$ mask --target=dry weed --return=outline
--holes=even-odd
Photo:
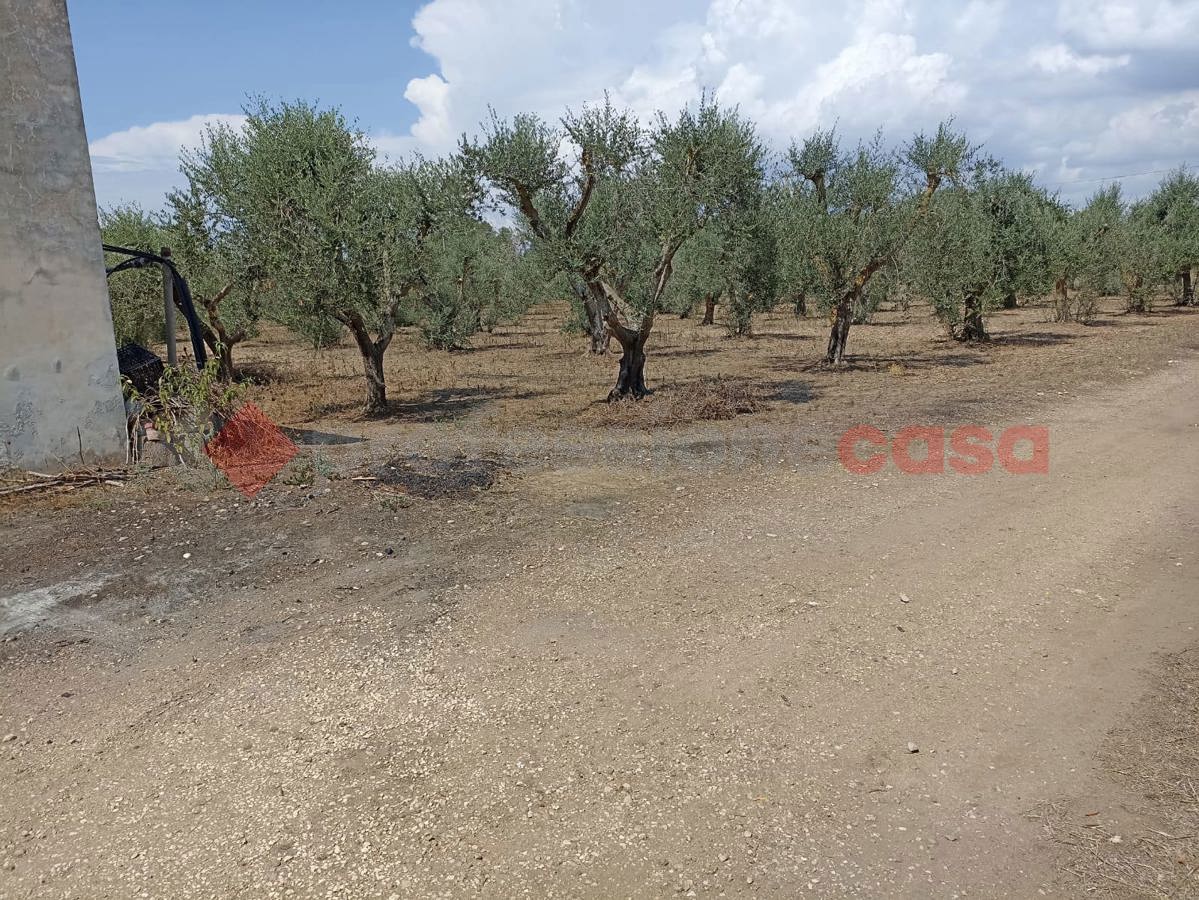
[[[1132,794],[1143,798],[1143,804],[1127,810],[1135,816],[1135,827],[1114,828],[1095,813],[1071,814],[1065,804],[1045,803],[1028,815],[1041,822],[1046,834],[1065,849],[1064,869],[1092,896],[1173,898],[1199,898],[1199,647],[1163,657],[1152,688],[1128,723],[1108,735],[1096,759]]]
[[[649,429],[667,427],[701,421],[726,421],[741,415],[757,412],[762,406],[755,385],[745,379],[718,377],[700,379],[682,384],[664,386],[642,400],[626,400],[598,405],[585,414],[585,420],[594,425]]]

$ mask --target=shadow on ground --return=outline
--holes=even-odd
[[[761,397],[764,401],[794,404],[801,404],[810,402],[815,398],[810,383],[797,379],[786,380],[786,381],[771,383],[763,390]]]
[[[544,396],[545,392],[463,387],[428,391],[413,399],[398,401],[389,401],[385,412],[369,417],[374,422],[441,422],[459,420],[495,401],[504,400],[526,400]],[[347,401],[322,405],[319,410],[319,417],[342,415],[361,409],[358,403]]]
[[[281,429],[287,437],[297,444],[308,446],[325,446],[351,444],[363,442],[363,438],[310,429],[285,427]]]
[[[1077,336],[1060,332],[1023,332],[992,335],[991,343],[997,346],[1049,347],[1073,342]]]

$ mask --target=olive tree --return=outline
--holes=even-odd
[[[585,108],[578,114],[568,112],[557,126],[530,114],[519,114],[510,121],[502,120],[493,112],[478,141],[463,140],[462,149],[487,182],[497,207],[518,222],[523,236],[537,254],[547,272],[564,273],[585,314],[593,352],[602,353],[608,348],[608,326],[591,286],[610,251],[611,237],[600,228],[588,228],[589,217],[596,218],[592,203],[610,182],[627,177],[633,161],[642,151],[642,129],[630,113],[616,110],[607,98],[602,106]]]
[[[1099,298],[1112,287],[1118,276],[1117,250],[1119,229],[1124,216],[1124,207],[1118,184],[1095,192],[1082,209],[1073,210],[1056,204],[1046,209],[1044,215],[1049,280],[1053,291],[1053,316],[1055,321],[1087,323],[1093,319]]]
[[[401,303],[429,287],[429,254],[431,238],[468,220],[477,196],[472,173],[458,158],[431,162],[420,160],[390,170],[374,166],[374,152],[361,131],[349,125],[337,109],[324,109],[302,102],[273,105],[261,101],[247,109],[247,121],[239,133],[223,127],[209,132],[202,151],[219,158],[221,177],[214,179],[210,190],[219,211],[243,233],[247,252],[262,268],[268,281],[273,315],[288,323],[302,323],[309,334],[327,330],[332,322],[348,329],[362,356],[366,388],[365,414],[377,414],[387,407],[383,358],[398,328]]]
[[[536,280],[540,273],[522,254],[511,230],[506,228],[497,231],[484,221],[466,220],[451,229],[442,229],[427,240],[427,275],[422,290],[414,296],[413,318],[419,322],[426,345],[439,349],[452,350],[465,347],[471,336],[481,331],[492,331],[499,323],[515,321],[534,301]]]
[[[1130,205],[1126,214],[1117,225],[1114,247],[1126,312],[1143,314],[1149,312],[1155,294],[1164,280],[1172,280],[1174,273],[1165,274],[1169,264],[1163,264],[1163,235],[1158,223],[1153,206],[1148,201],[1140,201]]]
[[[125,270],[110,277],[108,286],[117,346],[129,343],[149,344],[163,339],[164,326],[162,276],[158,265]],[[157,253],[167,243],[160,218],[148,213],[136,204],[124,204],[100,210],[99,219],[103,243],[111,245]],[[123,255],[105,253],[106,267],[113,267],[126,259]]]
[[[664,308],[688,317],[697,307],[703,306],[702,326],[714,324],[715,308],[725,288],[720,242],[716,229],[706,229],[685,245],[676,256],[672,278],[664,299]]]
[[[776,291],[779,300],[790,304],[798,318],[809,314],[808,292],[817,281],[817,274],[814,269],[814,255],[803,251],[801,242],[811,221],[801,215],[798,207],[802,202],[803,183],[790,178],[778,179],[767,185],[764,210],[771,223],[771,232],[774,244]]]
[[[782,252],[808,257],[797,269],[799,290],[814,297],[833,317],[825,360],[829,365],[843,362],[850,327],[856,315],[860,317],[871,280],[897,255],[927,212],[933,195],[944,182],[958,180],[973,152],[965,138],[943,123],[932,138],[919,133],[898,153],[887,151],[878,137],[845,154],[832,131],[820,131],[787,152],[791,175]]]
[[[185,159],[183,170],[188,182],[186,187],[167,194],[167,212],[163,227],[165,241],[180,272],[186,279],[200,319],[203,339],[218,360],[218,372],[222,380],[229,381],[234,376],[233,351],[236,345],[257,334],[262,311],[263,291],[263,268],[250,253],[241,224],[222,216],[215,201],[203,185],[220,176],[210,170],[215,162],[203,147]]]
[[[262,99],[246,109],[246,123],[240,132],[223,125],[209,130],[199,153],[185,162],[185,171],[212,199],[217,215],[244,235],[246,252],[261,264],[269,278],[274,312],[284,323],[314,321],[325,327],[332,320],[352,329],[362,354],[367,387],[366,412],[378,412],[386,403],[382,356],[392,333],[390,299],[383,296],[377,254],[377,185],[373,177],[373,153],[362,133],[350,127],[337,109],[324,110],[303,102],[272,105]]]
[[[533,245],[580,285],[594,348],[604,346],[609,333],[622,347],[619,375],[608,399],[644,396],[646,348],[656,314],[663,306],[678,252],[708,225],[747,205],[761,191],[763,151],[752,126],[735,111],[721,108],[712,98],[704,97],[695,109],[683,109],[672,119],[660,113],[651,127],[643,129],[630,113],[614,109],[610,102],[565,116],[557,128],[523,114],[509,123],[493,117],[481,140],[467,148],[504,206],[520,219]]]
[[[1020,296],[1041,296],[1047,289],[1049,247],[1045,227],[1047,213],[1052,210],[1054,201],[1044,189],[1036,185],[1031,174],[1007,170],[991,162],[979,170],[987,175],[979,185],[984,203],[984,210],[993,247],[992,254],[995,266],[995,291],[1001,298],[1001,306],[1005,309],[1017,309]]]
[[[1176,301],[1179,305],[1196,303],[1192,281],[1192,269],[1199,265],[1199,178],[1183,167],[1167,175],[1146,201],[1144,213],[1146,220],[1155,226],[1163,276],[1181,286]]]
[[[1047,271],[1045,238],[1040,229],[1042,197],[1026,174],[1007,172],[989,160],[979,165],[973,177],[938,193],[905,250],[904,272],[916,290],[930,301],[936,314],[955,338],[970,341],[989,340],[984,316],[1020,293],[1037,291],[1044,283]]]
[[[776,299],[777,274],[776,243],[768,214],[760,202],[751,202],[747,207],[730,213],[703,230],[681,248],[675,259],[674,272],[664,302],[669,310],[690,310],[702,302],[704,314],[701,324],[713,324],[714,309],[718,301],[726,309],[725,324],[732,336],[752,334],[752,318],[755,313],[771,309]]]

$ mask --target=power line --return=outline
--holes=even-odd
[[[1176,171],[1175,168],[1167,169],[1155,170],[1143,172],[1109,176],[1098,178],[1063,181],[1055,183],[1055,186],[1059,186],[1071,184],[1077,184],[1119,180],[1127,178],[1151,175],[1163,174]]]

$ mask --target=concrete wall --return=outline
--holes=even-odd
[[[80,439],[88,462],[125,460],[125,422],[90,164],[65,0],[0,0],[0,463],[39,469],[78,465]]]

